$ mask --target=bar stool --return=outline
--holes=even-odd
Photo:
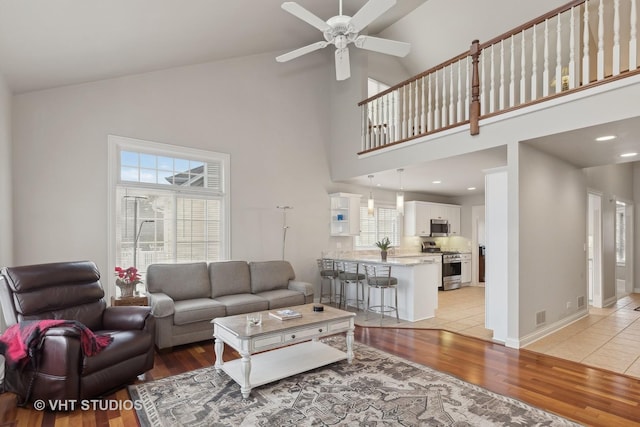
[[[358,310],[364,309],[364,288],[365,274],[361,271],[361,266],[358,262],[338,261],[337,264],[337,269],[340,270],[338,277],[340,280],[340,298],[338,301],[338,307],[343,305],[346,311],[349,301],[355,301],[357,311]],[[347,298],[348,285],[355,284],[356,288],[356,296],[355,300]],[[360,293],[358,288],[359,288],[363,297],[359,298]]]
[[[321,259],[317,259],[317,263],[321,279],[320,284],[320,298],[319,302],[322,303],[323,302],[323,298],[327,295],[324,291],[324,285],[328,279],[329,289],[329,303],[333,303],[335,301],[334,296],[335,281],[338,277],[340,271],[336,268],[334,259],[322,258]]]
[[[384,318],[384,314],[395,311],[397,321],[399,324],[397,289],[398,279],[391,276],[391,265],[369,264],[365,264],[365,269],[367,281],[369,288],[367,300],[366,321],[370,312],[381,314],[380,321],[381,326]],[[370,305],[371,289],[380,289],[380,304],[373,306]],[[391,290],[394,292],[395,306],[385,305],[385,290]]]

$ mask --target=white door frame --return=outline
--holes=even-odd
[[[634,272],[633,265],[634,254],[633,247],[634,236],[633,231],[633,220],[634,216],[633,201],[628,200],[620,197],[615,197],[616,207],[616,215],[614,215],[614,230],[616,230],[618,218],[617,213],[617,201],[625,204],[625,239],[627,243],[625,246],[625,256],[624,273],[625,289],[623,294],[618,294],[618,288],[616,285],[616,300],[633,292],[634,287],[633,276]],[[617,248],[617,232],[614,236],[614,248]],[[616,273],[615,278],[617,286],[617,279],[618,265],[616,261]]]
[[[588,277],[587,278],[587,283],[590,299],[591,306],[602,308],[603,304],[602,261],[603,257],[602,236],[602,193],[592,190],[588,190],[588,198],[587,215],[588,221],[586,233],[587,243],[589,240],[591,226],[593,230],[593,259],[590,259],[589,250],[586,251],[586,261]]]

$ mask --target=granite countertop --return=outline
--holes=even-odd
[[[356,253],[351,254],[345,254],[336,256],[332,259],[347,261],[355,261],[364,263],[392,265],[397,266],[412,266],[424,264],[439,263],[441,262],[441,254],[418,253],[414,254],[410,254],[388,255],[387,260],[382,262],[380,255],[364,254],[360,255]]]

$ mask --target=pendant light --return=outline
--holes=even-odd
[[[370,181],[370,192],[367,207],[368,205],[368,215],[370,216],[374,216],[374,200],[372,192],[373,182],[372,184],[373,175],[368,175],[368,177]]]
[[[397,170],[399,176],[399,180],[400,184],[399,186],[399,190],[401,190],[396,193],[396,209],[399,215],[403,216],[404,214],[404,195],[402,183],[402,174],[403,170],[402,168],[398,169]]]

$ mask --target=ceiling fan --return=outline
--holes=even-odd
[[[336,47],[335,58],[336,76],[337,80],[344,80],[350,77],[350,69],[348,43],[352,43],[359,48],[400,57],[406,56],[410,50],[410,44],[403,42],[363,35],[359,35],[360,31],[396,4],[396,0],[369,0],[352,18],[342,14],[342,0],[340,0],[339,9],[339,15],[330,18],[326,22],[295,2],[284,2],[281,7],[286,11],[322,31],[325,39],[279,56],[275,59],[279,62],[285,62],[320,49],[332,44]]]

